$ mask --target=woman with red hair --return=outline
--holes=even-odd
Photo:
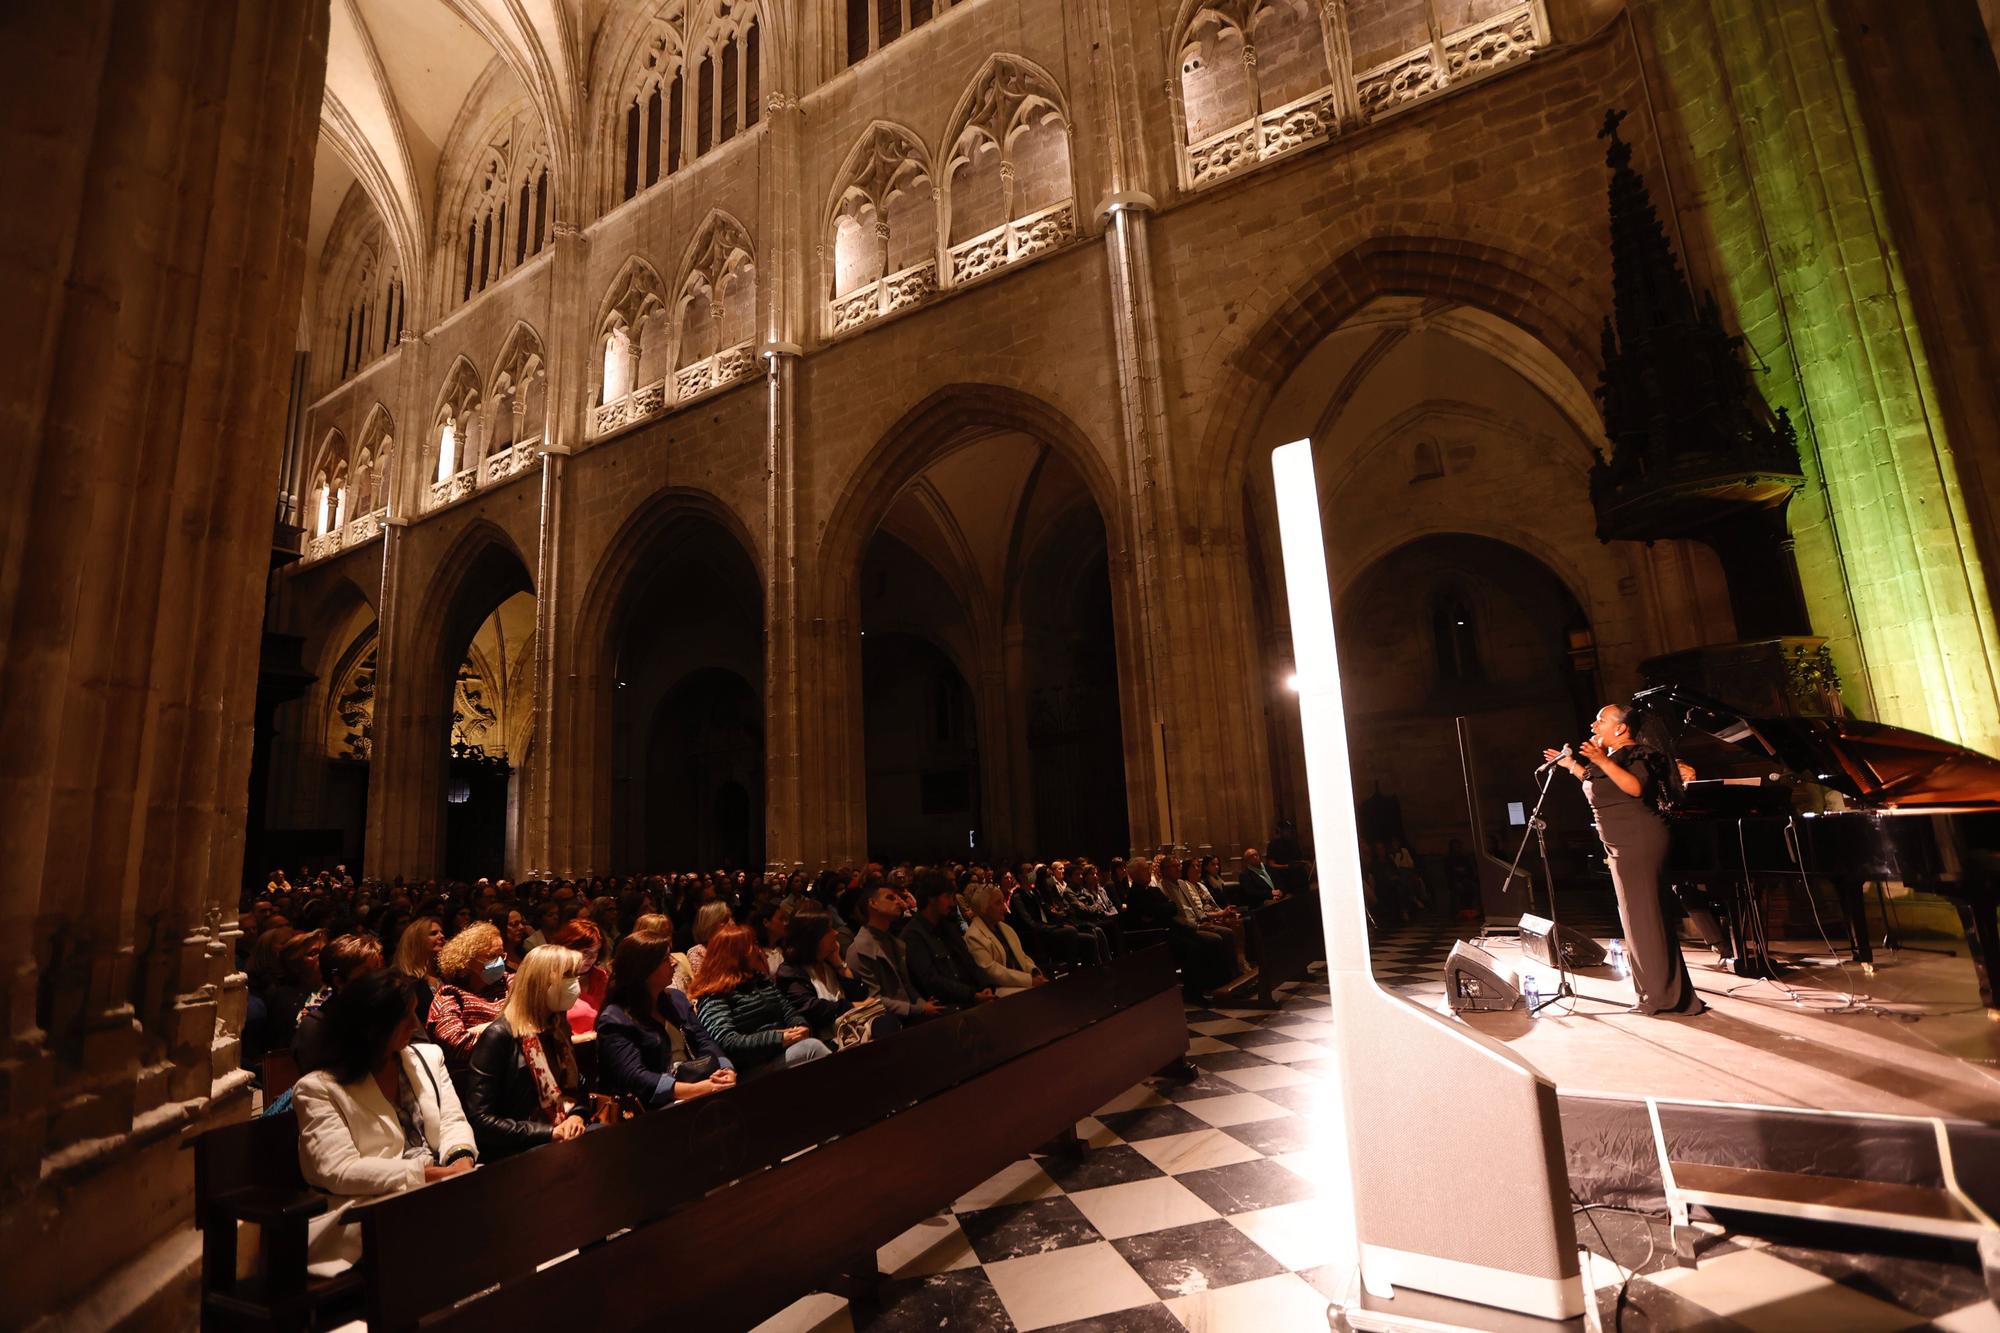
[[[688,996],[697,1003],[700,1021],[745,1076],[763,1068],[795,1065],[829,1055],[829,1047],[811,1035],[811,1029],[769,976],[766,959],[751,928],[728,923],[712,933]]]
[[[585,917],[576,917],[561,927],[551,939],[549,943],[576,951],[583,958],[580,997],[569,1011],[568,1017],[573,1035],[580,1036],[595,1032],[598,1015],[605,1003],[610,983],[610,971],[604,964],[606,951],[604,932],[595,922]]]

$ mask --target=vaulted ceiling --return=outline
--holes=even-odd
[[[405,272],[420,281],[437,214],[441,156],[470,97],[490,80],[503,80],[512,94],[526,97],[545,123],[556,183],[558,216],[576,216],[571,203],[580,187],[575,162],[582,118],[588,44],[610,0],[332,0],[328,66],[310,231],[315,262],[343,199],[356,182],[367,193],[405,262]]]

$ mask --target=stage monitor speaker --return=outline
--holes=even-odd
[[[1518,922],[1522,953],[1550,967],[1566,967],[1572,970],[1601,966],[1607,959],[1606,951],[1596,941],[1576,930],[1539,916],[1523,914]],[[1559,962],[1555,951],[1559,941],[1563,956]]]
[[[1502,1011],[1513,1009],[1520,1000],[1520,989],[1513,969],[1474,944],[1461,939],[1448,956],[1445,971],[1446,996],[1451,1010]]]

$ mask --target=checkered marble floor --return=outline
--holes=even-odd
[[[1317,1199],[1314,1113],[1330,1054],[1327,987],[1312,981],[1289,989],[1279,1011],[1189,1009],[1190,1058],[1201,1072],[1191,1083],[1149,1080],[1112,1100],[1077,1126],[1087,1145],[1081,1155],[1030,1156],[1009,1167],[877,1252],[884,1282],[876,1299],[860,1306],[828,1293],[806,1297],[759,1327],[758,1333],[913,1333],[917,1330],[1108,1330],[1276,1333],[1324,1331],[1334,1282],[1329,1221]],[[1898,1330],[1930,1326],[1958,1333],[2000,1333],[2000,1320],[1967,1256],[1946,1250],[1865,1256],[1716,1233],[1694,1269],[1673,1269],[1663,1221],[1594,1208],[1577,1222],[1605,1327],[1611,1327],[1623,1289],[1623,1329]]]
[[[1443,996],[1445,963],[1455,942],[1478,937],[1479,926],[1421,920],[1378,935],[1371,943],[1372,969],[1381,988],[1431,1006]],[[1563,903],[1563,924],[1603,942],[1622,934],[1614,903]]]

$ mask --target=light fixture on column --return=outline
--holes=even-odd
[[[1548,1320],[1550,1328],[1579,1323],[1585,1307],[1554,1085],[1501,1044],[1380,991],[1370,969],[1352,776],[1311,442],[1303,440],[1275,449],[1272,458],[1324,928],[1337,1059],[1322,1114],[1321,1197],[1327,1210],[1346,1321],[1354,1329],[1491,1327],[1495,1306]],[[1399,1286],[1436,1296],[1397,1297]]]

